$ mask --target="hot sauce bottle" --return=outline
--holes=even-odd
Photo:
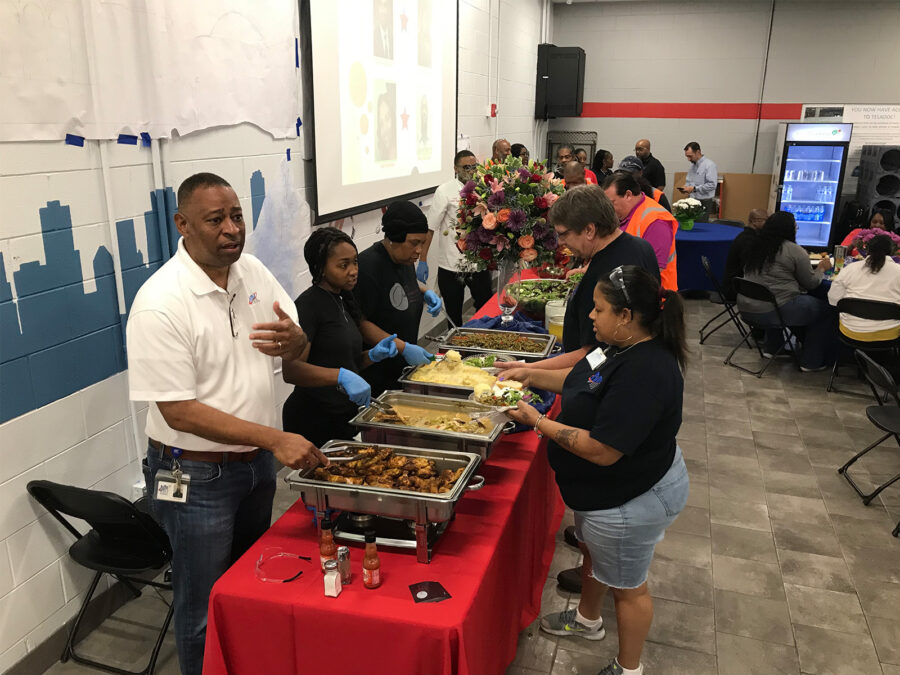
[[[369,530],[365,532],[365,550],[363,562],[363,583],[366,588],[373,589],[379,587],[381,583],[380,561],[376,547],[376,535],[374,530]]]
[[[320,550],[320,561],[321,571],[325,574],[325,563],[329,560],[337,560],[337,548],[333,536],[333,522],[326,518],[322,520],[321,527]]]

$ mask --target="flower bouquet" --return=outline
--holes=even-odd
[[[693,228],[694,220],[705,213],[704,207],[700,201],[694,198],[689,197],[677,201],[672,204],[673,214],[678,221],[681,229],[690,230]]]
[[[887,230],[874,228],[861,230],[853,240],[851,246],[856,249],[859,255],[863,257],[867,256],[867,250],[868,244],[874,236],[884,235],[888,236],[891,240],[893,244],[891,252],[892,257],[897,255],[898,250],[900,250],[900,235]]]
[[[523,266],[557,262],[556,253],[559,246],[558,235],[546,219],[548,209],[564,190],[563,182],[555,178],[542,163],[534,161],[524,165],[519,158],[510,156],[503,162],[487,162],[477,167],[475,174],[461,189],[458,213],[457,246],[464,255],[461,272],[473,272],[505,266]]]

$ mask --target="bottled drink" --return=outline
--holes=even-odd
[[[376,547],[376,536],[374,530],[369,530],[365,532],[365,550],[363,564],[363,583],[366,588],[373,589],[379,587],[381,583],[380,562]]]
[[[783,190],[783,201],[791,201],[792,199],[792,186],[788,185]]]
[[[333,524],[330,519],[326,518],[322,520],[321,528],[320,547],[320,563],[323,574],[325,571],[325,565],[328,560],[337,560],[337,548],[333,536]]]
[[[818,186],[816,190],[816,200],[819,201],[824,201],[824,187],[822,186]]]

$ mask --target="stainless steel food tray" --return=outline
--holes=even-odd
[[[446,522],[452,519],[455,505],[473,480],[474,473],[480,461],[480,457],[473,453],[440,450],[352,441],[332,440],[323,445],[322,450],[337,445],[345,445],[351,449],[371,447],[388,448],[404,456],[434,460],[437,470],[465,468],[450,492],[434,494],[371,486],[327,482],[313,477],[314,468],[292,471],[284,478],[292,490],[299,491],[305,504],[316,508],[319,524],[328,508],[416,521],[417,560],[429,563],[430,557],[426,528],[427,524]],[[472,489],[477,489],[473,483]]]
[[[526,361],[537,361],[547,358],[554,349],[556,342],[556,337],[552,335],[537,333],[509,331],[476,328],[456,327],[438,338],[438,349],[444,351],[453,349],[463,354],[474,354],[478,353],[493,354],[507,354]],[[543,349],[538,352],[526,352],[488,349],[483,347],[469,347],[450,344],[450,340],[457,335],[471,335],[473,334],[511,334],[533,340],[543,344]]]
[[[467,399],[473,394],[475,388],[468,386],[454,385],[420,381],[411,379],[412,375],[427,364],[413,366],[407,366],[403,371],[398,381],[404,391],[412,393],[434,396]],[[513,361],[514,358],[505,354],[493,354],[477,353],[468,356],[494,356],[500,361]],[[482,368],[487,372],[494,375],[498,374],[501,370],[494,368]],[[444,358],[438,355],[437,359]]]
[[[444,450],[468,452],[477,454],[483,459],[487,459],[494,444],[501,435],[507,425],[513,426],[511,422],[497,420],[490,432],[485,434],[464,433],[401,425],[375,421],[372,419],[378,411],[371,407],[361,411],[349,422],[360,428],[363,441],[390,446],[396,444]],[[389,390],[382,393],[376,400],[384,403],[414,405],[444,412],[459,412],[468,413],[492,410],[491,406],[472,401],[455,398],[430,396],[400,391]]]

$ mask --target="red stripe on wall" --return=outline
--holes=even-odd
[[[802,112],[802,104],[794,103],[771,103],[759,105],[755,103],[640,103],[612,102],[584,102],[581,117],[606,118],[650,118],[685,119],[799,119]]]

